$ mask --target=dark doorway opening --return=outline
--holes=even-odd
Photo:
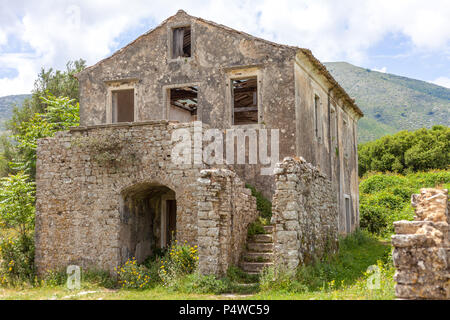
[[[120,207],[119,211],[121,220],[119,237],[120,241],[121,259],[122,263],[134,256],[140,264],[147,258],[155,254],[157,249],[165,247],[176,235],[176,203],[175,192],[166,186],[150,183],[140,183],[126,189],[121,195]]]

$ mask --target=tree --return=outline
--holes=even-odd
[[[50,94],[45,97],[41,97],[41,100],[44,101],[47,107],[45,113],[36,113],[27,121],[22,121],[16,128],[17,134],[13,136],[17,144],[17,156],[14,160],[13,168],[23,171],[29,174],[34,181],[36,169],[36,156],[37,140],[41,138],[50,137],[59,131],[66,130],[70,127],[79,125],[79,105],[74,99],[70,99],[66,97],[56,97]]]
[[[29,232],[34,230],[34,214],[35,210],[34,206],[35,196],[35,183],[29,181],[29,176],[21,172],[17,174],[6,177],[0,179],[0,226],[15,229],[21,236],[25,236]]]
[[[14,163],[24,155],[18,154],[24,150],[16,148],[17,142],[14,137],[22,134],[24,130],[24,123],[36,123],[37,119],[35,117],[36,113],[43,114],[49,111],[52,107],[49,103],[51,100],[42,99],[41,97],[53,96],[56,97],[67,97],[71,102],[74,107],[79,100],[79,91],[78,82],[74,74],[84,69],[86,65],[84,60],[80,59],[76,61],[69,61],[66,65],[66,70],[64,71],[50,69],[46,70],[42,68],[35,82],[31,97],[25,100],[21,106],[14,106],[12,118],[4,123],[9,132],[0,137],[0,149],[2,152],[0,155],[0,176],[5,176],[18,172],[15,166],[12,167],[7,164]]]
[[[393,135],[387,135],[377,140],[360,145],[358,149],[359,165],[359,173],[361,177],[367,172],[371,171],[388,172],[407,173],[427,170],[432,169],[448,169],[450,162],[450,128],[443,126],[435,126],[431,129],[427,129],[423,128],[412,132],[406,131],[401,131]]]
[[[76,101],[77,103],[79,100],[79,86],[78,81],[73,75],[83,70],[86,66],[86,62],[82,59],[74,61],[69,61],[66,65],[66,70],[64,71],[50,69],[46,70],[42,68],[34,85],[31,98],[27,99],[23,102],[22,106],[14,108],[12,118],[6,123],[7,129],[11,130],[14,134],[18,125],[23,121],[27,121],[30,117],[36,113],[42,113],[46,111],[47,103],[40,98],[49,94],[58,97],[67,97]]]

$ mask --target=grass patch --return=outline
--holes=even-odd
[[[394,270],[390,254],[391,247],[381,242],[365,231],[357,230],[356,232],[339,240],[340,249],[339,253],[324,260],[310,265],[299,267],[296,272],[274,267],[268,268],[264,271],[261,277],[261,292],[253,298],[258,299],[394,299],[394,283],[393,278]],[[381,281],[381,288],[374,290],[368,290],[366,284],[371,274],[367,272],[368,266],[377,265]]]

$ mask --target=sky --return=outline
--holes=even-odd
[[[426,81],[450,88],[450,0],[259,0],[191,1],[131,0],[81,0],[77,1],[51,0],[0,0],[0,96],[29,93],[41,68],[64,69],[67,61],[84,58],[89,66],[110,55],[181,9],[191,15],[201,17],[274,42],[311,49],[314,55],[323,62],[334,61],[345,61],[358,66]]]

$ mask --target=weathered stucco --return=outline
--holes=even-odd
[[[168,90],[174,86],[198,86],[198,103],[197,120],[219,129],[232,128],[232,111],[230,99],[230,79],[249,74],[258,75],[258,99],[259,121],[257,128],[280,129],[280,159],[289,156],[301,156],[324,172],[335,183],[340,205],[340,232],[346,232],[345,221],[344,194],[351,198],[351,231],[358,225],[358,186],[356,143],[356,122],[362,114],[351,105],[339,85],[330,80],[330,75],[317,67],[317,63],[307,50],[277,44],[197,18],[180,11],[156,28],[145,34],[111,56],[77,75],[80,81],[80,109],[82,125],[102,124],[111,122],[111,91],[121,87],[135,89],[135,121],[169,119]],[[274,191],[273,177],[259,175],[260,165],[237,165],[233,167],[243,180],[252,184],[270,198]],[[173,28],[190,25],[192,37],[192,57],[171,59],[171,32]],[[320,142],[314,135],[314,112],[313,107],[315,94],[320,96]],[[183,120],[176,116],[170,120]],[[343,118],[348,119],[345,126]]]

